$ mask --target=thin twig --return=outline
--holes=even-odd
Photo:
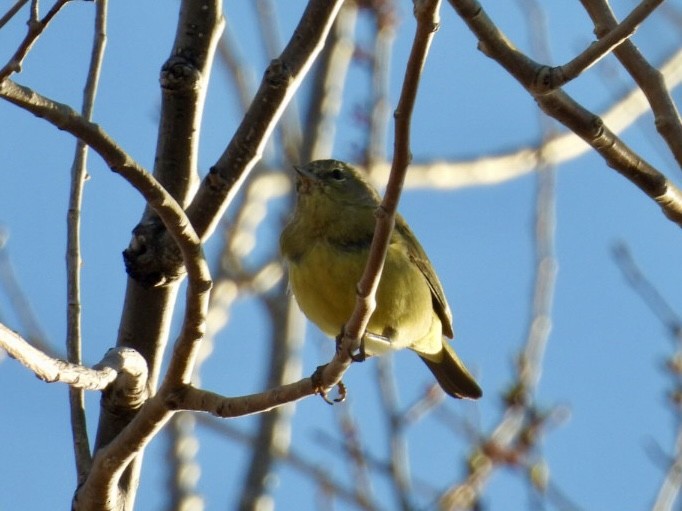
[[[395,123],[394,156],[390,175],[383,200],[377,211],[377,222],[366,266],[357,288],[356,308],[344,328],[344,337],[341,350],[354,351],[365,330],[370,317],[376,306],[375,297],[384,264],[390,238],[395,221],[395,216],[406,172],[411,159],[410,138],[410,125],[420,77],[433,36],[439,25],[439,0],[415,1],[414,10],[417,26],[412,48],[407,63],[400,97],[394,117]]]
[[[655,117],[655,127],[663,138],[678,164],[682,169],[682,123],[676,105],[666,87],[666,83],[660,71],[650,64],[633,43],[629,40],[613,50],[615,55],[646,96]],[[617,25],[617,21],[608,3],[603,0],[580,0],[595,24],[595,32],[598,37],[602,37]],[[642,4],[651,3],[643,0]]]
[[[552,88],[561,87],[578,76],[633,35],[637,28],[658,6],[662,4],[663,0],[644,0],[621,22],[602,35],[584,51],[567,63],[552,70],[552,74],[549,80]]]
[[[10,59],[4,67],[0,69],[0,83],[14,73],[20,72],[23,61],[38,38],[47,27],[50,22],[66,4],[70,0],[57,0],[42,20],[37,20],[37,4],[33,4],[32,15],[28,23],[28,30],[26,36]]]
[[[486,55],[494,59],[502,66],[530,92],[543,111],[563,124],[593,147],[602,157],[609,166],[619,172],[659,205],[666,217],[682,227],[682,191],[659,171],[637,154],[610,130],[601,119],[578,103],[561,89],[539,93],[535,88],[536,83],[544,81],[541,76],[547,69],[513,47],[509,40],[490,19],[477,0],[448,0],[455,10],[479,39],[479,46]]]
[[[17,0],[14,5],[10,7],[6,13],[0,19],[0,29],[16,15],[16,14],[29,0]]]
[[[81,313],[80,286],[81,275],[80,226],[81,210],[84,184],[87,178],[87,162],[88,146],[77,138],[74,159],[71,171],[71,185],[67,218],[67,246],[66,250],[67,280],[67,330],[66,343],[68,361],[75,364],[82,364]],[[108,0],[97,0],[96,5],[94,36],[88,74],[84,90],[81,114],[85,120],[91,120],[106,43],[106,31]],[[72,433],[77,474],[79,484],[85,480],[90,469],[92,461],[86,423],[84,395],[82,389],[69,387],[69,402]]]

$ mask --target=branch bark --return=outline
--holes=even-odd
[[[596,150],[610,167],[619,172],[659,205],[667,218],[682,226],[682,192],[659,171],[634,152],[605,125],[602,119],[583,107],[562,90],[543,90],[542,94],[537,92],[537,84],[546,82],[548,67],[539,64],[513,47],[506,37],[491,20],[476,0],[448,0],[479,40],[479,48],[488,56],[494,59],[525,87],[545,113],[562,123]]]

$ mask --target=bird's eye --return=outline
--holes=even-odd
[[[331,176],[334,180],[341,181],[345,179],[345,176],[342,170],[338,168],[336,168],[331,171]]]

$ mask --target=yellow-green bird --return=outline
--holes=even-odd
[[[356,300],[356,286],[364,270],[375,227],[375,211],[380,203],[380,196],[359,171],[344,162],[333,160],[318,160],[296,168],[297,203],[292,217],[281,234],[280,245],[282,254],[288,264],[290,286],[301,309],[322,331],[331,336],[337,336],[352,314]],[[444,337],[453,337],[452,319],[442,286],[423,249],[403,218],[398,214],[392,235],[376,297],[376,308],[369,321],[363,341],[366,355],[375,355],[408,347],[420,356],[445,392],[456,398],[480,398],[482,390]]]

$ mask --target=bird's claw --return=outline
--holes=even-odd
[[[324,401],[330,405],[344,401],[347,395],[347,389],[343,381],[339,381],[336,386],[338,387],[338,397],[331,399],[328,396],[328,391],[324,386],[322,381],[323,373],[326,364],[317,367],[311,378],[314,393],[320,395]]]
[[[355,353],[352,349],[348,349],[348,355],[353,362],[364,362],[367,357],[365,349],[364,335],[360,340],[360,344]],[[336,336],[336,354],[340,353],[342,347],[342,343],[344,336],[344,332],[343,330]]]

